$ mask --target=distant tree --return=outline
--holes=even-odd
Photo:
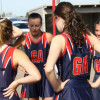
[[[5,12],[3,12],[2,17],[5,17]]]
[[[29,12],[27,12],[26,15],[27,18],[29,16]]]
[[[21,17],[25,17],[23,16],[18,16]]]
[[[12,12],[7,12],[6,15],[6,17],[12,17],[13,16]]]

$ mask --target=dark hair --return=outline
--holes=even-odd
[[[2,19],[1,21],[0,19],[0,42],[1,44],[8,43],[12,38],[13,33],[11,32],[13,31],[12,28],[12,22],[10,20],[6,19]]]
[[[100,24],[100,18],[98,18],[94,25],[95,28],[96,24]]]
[[[30,18],[35,19],[35,18],[39,18],[41,22],[41,26],[42,24],[42,18],[40,14],[36,13],[31,13],[28,18],[28,22]]]
[[[82,20],[79,14],[76,12],[74,7],[71,3],[67,2],[60,2],[57,6],[54,13],[56,14],[54,15],[60,16],[63,20],[64,18],[65,24],[63,31],[64,33],[64,31],[70,34],[73,41],[74,42],[75,42],[77,46],[83,46],[85,42],[83,37],[83,33],[85,33],[89,34],[88,30],[85,25],[82,21]]]

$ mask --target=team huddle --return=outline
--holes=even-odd
[[[28,100],[39,100],[39,96],[40,97],[44,100],[99,100],[100,96],[100,76],[99,78],[100,70],[100,41],[99,34],[100,28],[99,23],[100,25],[100,19],[96,21],[95,28],[95,32],[96,36],[93,34],[87,29],[80,16],[75,10],[74,6],[69,2],[60,2],[56,7],[55,11],[54,12],[55,16],[55,20],[56,26],[58,30],[61,34],[58,35],[54,37],[51,33],[41,31],[42,22],[42,18],[40,14],[36,13],[31,13],[28,17],[28,27],[30,30],[30,32],[22,34],[21,30],[14,26],[12,26],[12,22],[8,19],[4,19],[0,20],[0,81],[0,100],[20,100],[16,90],[17,87],[22,84],[21,94],[20,97],[24,98],[28,98]],[[18,68],[23,71],[24,75],[24,77],[15,80]],[[94,82],[89,81],[90,78],[92,63],[95,71]],[[13,46],[9,46],[9,44],[15,37],[19,38],[14,42]],[[23,45],[25,52],[24,51],[18,49]],[[55,71],[55,64],[57,67],[58,72]],[[96,89],[91,89],[94,88]]]

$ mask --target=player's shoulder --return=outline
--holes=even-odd
[[[60,34],[53,37],[55,38],[52,39],[56,40],[60,40],[64,39],[64,36]]]
[[[63,36],[61,35],[57,35],[53,37],[52,42],[63,43],[65,40]]]
[[[48,32],[45,32],[47,37],[47,38],[51,38],[49,37],[53,38],[53,34]]]
[[[25,51],[24,53],[22,50],[15,48],[14,51],[14,55],[16,55],[16,57],[20,56],[20,57],[24,55],[25,55]]]
[[[50,43],[53,37],[52,33],[46,32],[45,31],[46,35],[46,36],[48,43]]]

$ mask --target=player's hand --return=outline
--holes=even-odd
[[[58,81],[60,85],[61,89],[61,92],[63,90],[65,86],[69,81],[71,79],[68,79],[65,81],[63,83],[58,75]]]
[[[18,86],[19,85],[17,81],[15,81],[11,83],[8,88],[7,88],[2,91],[6,91],[3,93],[4,97],[9,97],[10,100],[13,96],[15,91]]]
[[[99,85],[95,83],[97,82],[93,82],[89,80],[87,80],[91,87],[93,88],[97,88],[98,86]]]

